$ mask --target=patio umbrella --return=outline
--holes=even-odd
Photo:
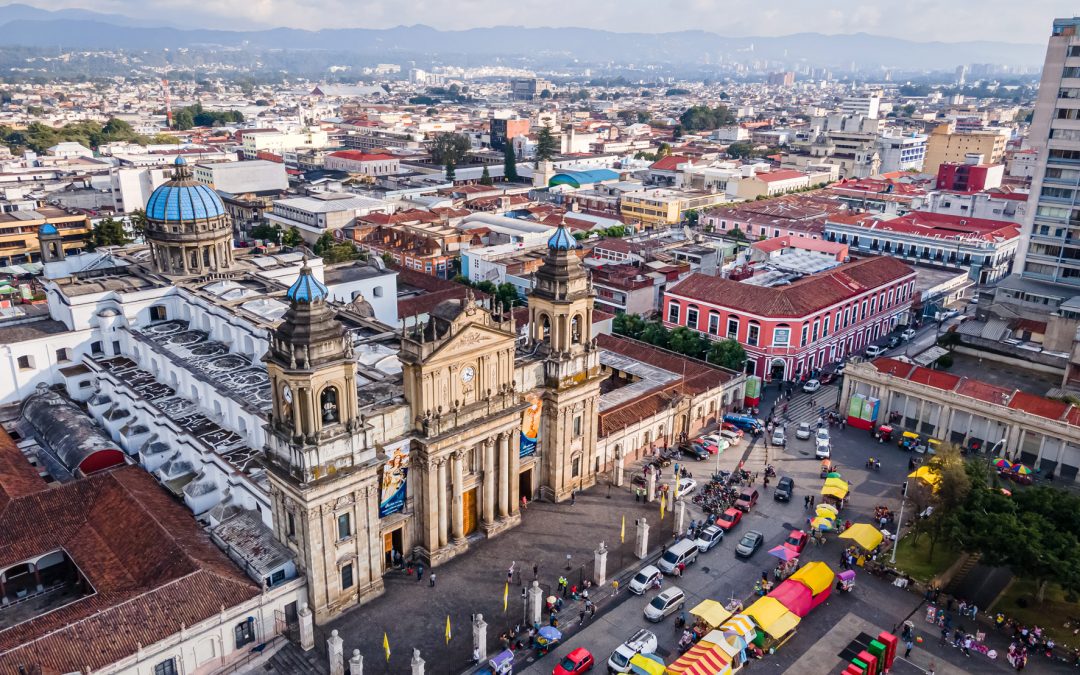
[[[1032,470],[1026,466],[1022,464],[1017,464],[1012,468],[1015,472],[1021,475],[1028,475],[1032,473]]]
[[[547,597],[546,602],[548,604],[555,604],[557,600],[556,596],[552,595]]]
[[[798,557],[798,553],[793,550],[783,545],[779,545],[770,550],[769,554],[780,559],[781,560],[786,562]]]
[[[812,520],[811,525],[811,529],[822,531],[830,531],[834,529],[834,525],[833,521],[827,518],[819,517]]]
[[[871,525],[864,523],[856,523],[839,535],[840,538],[851,539],[864,549],[868,551],[872,550],[882,543],[883,536],[877,528]]]
[[[1007,470],[1012,469],[1012,465],[1009,461],[1002,458],[995,462],[994,466],[999,469],[1003,470]]]
[[[562,636],[561,632],[553,626],[543,626],[538,632],[539,636],[547,640],[552,642],[560,640]]]
[[[816,516],[834,519],[838,516],[838,509],[830,504],[817,504],[815,512]]]
[[[836,479],[842,478],[842,476],[839,472],[833,471],[828,473],[826,477],[829,478],[838,478]]]

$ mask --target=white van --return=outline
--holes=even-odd
[[[679,564],[687,567],[695,561],[699,553],[699,549],[696,541],[689,539],[683,539],[671,546],[663,555],[658,563],[659,569],[665,574],[673,574]]]

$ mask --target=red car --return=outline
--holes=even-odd
[[[595,664],[593,657],[589,651],[584,648],[577,648],[565,656],[553,669],[553,675],[576,675],[592,669]]]
[[[724,530],[725,534],[738,524],[743,515],[743,512],[735,508],[728,508],[725,512],[718,516],[715,524],[723,530]]]
[[[721,425],[722,430],[730,431],[736,433],[739,437],[743,437],[743,430],[733,424],[724,421]]]
[[[800,530],[792,530],[784,542],[784,546],[795,551],[797,553],[801,553],[805,547],[808,541],[808,535],[804,532]]]

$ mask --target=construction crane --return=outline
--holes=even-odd
[[[164,94],[165,111],[167,118],[167,124],[169,129],[172,129],[173,125],[173,119],[172,115],[170,94],[169,87],[169,83],[167,79],[162,79],[161,82]]]

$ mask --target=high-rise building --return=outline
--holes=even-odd
[[[869,119],[877,119],[879,112],[881,98],[880,93],[876,92],[862,96],[849,96],[844,98],[841,104],[841,109],[845,114],[854,115],[861,115]]]
[[[1054,19],[1029,137],[1031,147],[1037,151],[1038,159],[1029,198],[1028,217],[1017,265],[1024,279],[1047,282],[1063,287],[1051,307],[1078,293],[1080,285],[1080,191],[1076,187],[1080,177],[1080,86],[1075,85],[1080,74],[1080,58],[1080,17]]]

